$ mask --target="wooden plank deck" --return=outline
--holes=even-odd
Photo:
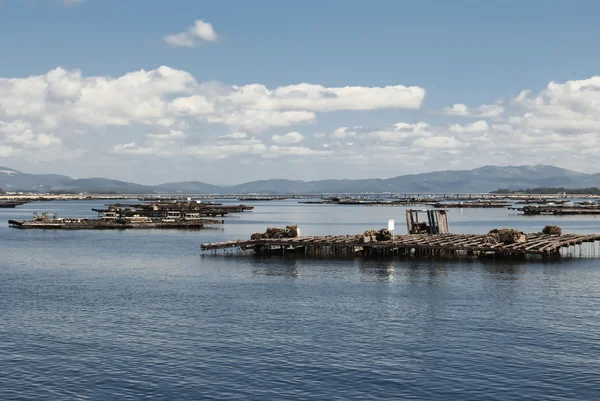
[[[379,241],[363,243],[361,235],[342,235],[314,236],[278,239],[239,240],[202,244],[201,249],[205,251],[214,251],[230,249],[251,250],[261,251],[266,250],[297,251],[303,249],[305,254],[312,255],[350,255],[359,252],[382,255],[409,254],[436,256],[452,256],[457,253],[476,254],[480,255],[490,253],[499,256],[537,255],[546,256],[556,256],[561,248],[600,241],[600,234],[564,234],[560,236],[555,236],[538,233],[526,234],[527,241],[511,244],[498,243],[494,244],[489,243],[486,234],[471,234],[399,235],[389,241]]]

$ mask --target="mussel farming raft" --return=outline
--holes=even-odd
[[[507,207],[512,205],[512,203],[504,202],[489,202],[477,201],[475,202],[470,202],[448,203],[440,203],[442,202],[435,203],[431,203],[430,206],[437,208],[502,208]]]
[[[338,235],[230,241],[202,244],[201,249],[205,251],[215,251],[233,249],[244,251],[252,250],[259,254],[279,254],[294,253],[314,257],[319,256],[341,258],[363,256],[389,257],[394,256],[464,257],[523,258],[527,256],[537,256],[543,259],[556,259],[563,255],[582,252],[596,257],[600,252],[597,241],[600,241],[600,235],[564,234],[560,236],[540,233],[526,234],[524,241],[507,244],[503,242],[490,243],[489,234],[436,234],[430,235],[416,234],[398,235],[387,241],[364,242],[364,235]],[[588,244],[584,251],[583,244]]]
[[[46,213],[38,214],[34,213],[33,220],[10,220],[8,226],[23,229],[169,229],[197,229],[208,228],[220,225],[225,221],[207,217],[225,216],[230,213],[239,213],[253,209],[253,207],[242,205],[220,206],[201,204],[189,202],[185,203],[175,202],[156,202],[147,204],[116,204],[110,205],[105,209],[91,209],[99,214],[97,219],[79,218],[59,218],[55,215],[51,216]]]
[[[109,221],[96,219],[78,218],[56,218],[58,219],[36,220],[31,220],[27,221],[19,220],[9,220],[9,226],[14,228],[25,229],[60,229],[83,230],[122,229],[200,229],[218,226],[225,222],[222,220],[213,220],[205,219],[193,221],[177,221],[143,220],[115,220]]]
[[[244,251],[251,250],[258,254],[279,254],[284,255],[290,253],[313,257],[349,258],[359,256],[391,257],[396,256],[425,256],[438,258],[449,257],[482,257],[511,258],[540,257],[545,260],[578,255],[595,257],[600,255],[600,234],[563,234],[561,227],[548,225],[539,233],[526,234],[514,229],[495,229],[486,234],[451,234],[448,229],[447,210],[406,210],[407,234],[394,236],[388,229],[368,230],[359,235],[301,236],[297,226],[288,226],[284,229],[268,228],[266,232],[253,234],[249,240],[239,240],[201,244],[201,250],[214,252],[230,250]]]
[[[580,205],[576,206],[535,206],[513,207],[508,209],[523,212],[524,215],[595,215],[600,214],[600,207],[595,205]]]

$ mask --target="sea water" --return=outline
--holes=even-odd
[[[404,259],[386,260],[329,260],[201,254],[200,243],[248,237],[270,226],[299,225],[303,235],[354,234],[387,226],[387,219],[395,219],[398,233],[403,233],[404,209],[399,207],[304,205],[292,200],[254,202],[255,210],[227,217],[223,230],[183,231],[162,230],[88,231],[45,231],[8,229],[7,219],[29,219],[34,212],[57,212],[59,216],[96,216],[90,209],[103,206],[103,201],[39,202],[0,211],[0,400],[331,400],[338,399],[493,400],[600,400],[600,263],[588,258],[550,262]],[[511,227],[528,232],[540,231],[546,223],[558,224],[568,233],[600,233],[600,219],[592,216],[525,217],[504,209],[451,209],[449,215],[451,232],[484,233],[492,228]]]

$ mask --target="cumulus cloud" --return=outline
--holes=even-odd
[[[443,110],[443,114],[451,116],[467,116],[469,115],[469,111],[468,107],[464,104],[454,104],[453,106],[447,107]]]
[[[521,110],[520,115],[513,117],[513,121],[531,129],[550,130],[556,130],[566,133],[575,133],[585,131],[600,131],[600,75],[588,79],[568,81],[563,83],[550,82],[546,89],[537,94],[524,90],[513,101],[514,105]]]
[[[14,79],[0,78],[0,113],[13,118],[33,120],[43,123],[45,128],[54,128],[68,122],[96,126],[126,126],[134,124],[159,125],[167,127],[176,126],[180,129],[191,120],[208,122],[251,131],[259,131],[274,127],[284,127],[298,124],[315,123],[318,113],[345,110],[368,110],[392,108],[418,108],[424,96],[423,88],[406,86],[329,88],[318,85],[305,84],[284,86],[270,89],[263,85],[228,86],[215,82],[199,83],[190,73],[165,66],[152,70],[143,70],[131,72],[118,77],[95,76],[85,77],[80,70],[66,70],[59,67],[43,75]]]
[[[401,122],[393,125],[394,126],[373,130],[367,134],[370,139],[376,139],[385,142],[405,142],[409,139],[414,138],[419,138],[432,136],[432,134],[429,130],[429,124],[424,122],[420,122],[413,124]]]
[[[276,111],[270,111],[251,109],[242,109],[228,112],[224,110],[208,116],[207,121],[211,123],[224,124],[231,127],[238,127],[255,131],[260,131],[272,127],[282,127],[304,123],[313,123],[316,119],[315,113],[304,111],[286,111],[282,112]]]
[[[453,149],[467,146],[462,143],[455,137],[433,136],[426,138],[420,138],[414,141],[412,145],[423,148],[442,149]]]
[[[57,68],[44,74],[22,78],[0,78],[0,157],[38,160],[45,155],[56,157],[74,153],[81,146],[116,160],[123,159],[161,157],[174,163],[180,160],[212,160],[236,157],[228,162],[239,166],[243,163],[270,162],[273,158],[284,157],[312,168],[326,168],[325,163],[337,166],[343,172],[354,166],[368,176],[389,175],[390,168],[425,169],[471,167],[486,164],[550,163],[561,159],[568,167],[594,170],[595,160],[600,154],[600,77],[561,83],[552,82],[540,92],[525,91],[500,103],[470,107],[459,102],[446,109],[445,116],[432,121],[406,120],[388,120],[375,126],[372,110],[420,108],[425,92],[422,88],[398,85],[375,87],[328,87],[306,83],[269,88],[262,84],[228,85],[217,82],[199,82],[188,72],[163,66],[152,70],[139,70],[116,76],[85,76],[82,71]],[[335,111],[362,111],[351,115],[351,123],[345,123]],[[381,163],[372,163],[373,155],[383,158]],[[475,118],[466,123],[464,117]],[[567,151],[570,158],[562,157]]]
[[[499,104],[483,104],[476,108],[470,108],[463,104],[458,103],[443,109],[442,114],[449,116],[473,117],[476,118],[487,118],[500,117],[504,112],[504,107]]]
[[[489,130],[489,126],[487,122],[483,120],[482,120],[466,125],[455,124],[450,127],[450,131],[458,133],[478,133],[485,132]]]
[[[163,66],[155,70],[149,71],[142,70],[129,73],[117,78],[105,77],[83,77],[80,71],[67,71],[59,67],[43,75],[17,79],[0,78],[0,115],[42,122],[50,116],[53,125],[71,121],[94,126],[127,125],[134,123],[153,124],[172,115],[176,117],[176,113],[168,113],[168,102],[165,97],[188,91],[197,83],[189,73]]]
[[[263,85],[254,84],[240,87],[234,86],[234,90],[226,99],[237,105],[251,107],[262,110],[303,110],[317,112],[344,110],[406,109],[414,109],[420,107],[425,95],[425,91],[422,87],[412,86],[408,87],[401,85],[382,87],[353,87],[329,88],[318,85],[305,83],[301,84],[285,86],[270,90]]]
[[[199,19],[195,21],[193,26],[189,28],[184,32],[167,35],[164,39],[167,44],[172,47],[196,47],[203,43],[212,42],[217,42],[218,37],[211,24]]]
[[[237,139],[244,139],[248,138],[248,137],[247,133],[241,132],[235,132],[230,134],[219,136],[220,139],[226,138]]]
[[[178,140],[186,137],[187,136],[183,131],[175,130],[171,130],[167,133],[157,134],[148,134],[148,138],[150,139],[162,141],[167,140]]]
[[[67,157],[62,148],[62,139],[53,133],[49,133],[37,131],[27,122],[20,120],[15,120],[7,122],[0,120],[0,157],[13,157],[25,159],[32,161],[49,160],[57,159],[63,157]]]
[[[282,135],[273,135],[271,139],[272,139],[272,141],[278,144],[293,144],[301,142],[304,138],[304,136],[298,132],[292,132]]]
[[[288,156],[327,156],[332,154],[331,151],[316,149],[300,146],[280,146],[274,145],[269,148],[269,152],[265,155],[268,157],[279,156],[283,155]]]
[[[332,132],[331,137],[338,139],[341,139],[354,136],[357,134],[357,130],[361,129],[361,127],[356,127],[352,128],[346,127],[339,127],[341,128],[337,128]]]
[[[268,146],[260,141],[254,140],[227,141],[226,142],[218,141],[214,143],[193,146],[189,146],[174,148],[169,148],[153,146],[139,146],[133,143],[118,145],[114,146],[112,150],[115,153],[134,155],[150,155],[168,157],[175,155],[184,156],[200,157],[206,159],[224,159],[239,155],[250,156],[257,156],[263,158],[270,158],[282,156],[323,156],[331,153],[331,152],[299,146]]]
[[[312,134],[308,140],[295,130],[283,135],[270,130],[316,123],[320,113],[348,110],[408,109],[420,106],[425,92],[421,87],[394,85],[382,87],[328,87],[306,83],[269,88],[262,84],[228,85],[217,82],[199,82],[188,72],[164,66],[155,69],[134,71],[118,76],[85,76],[81,70],[57,68],[43,74],[20,78],[0,78],[0,144],[3,153],[15,157],[37,151],[41,158],[44,149],[62,149],[63,154],[81,155],[85,150],[79,148],[79,143],[105,144],[104,151],[114,155],[172,157],[176,155],[226,158],[230,155],[245,153],[272,158],[282,156],[306,157],[323,155],[324,149]],[[275,145],[269,146],[253,137],[264,133]],[[362,127],[348,128],[345,136],[340,129],[337,135],[350,137]],[[47,154],[62,155],[54,151]]]

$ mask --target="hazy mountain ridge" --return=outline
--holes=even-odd
[[[29,174],[5,167],[0,167],[0,188],[10,192],[16,190],[45,192],[52,191],[97,192],[106,192],[140,194],[145,193],[174,193],[191,194],[228,193],[357,193],[365,192],[426,193],[436,193],[487,192],[500,188],[512,189],[542,187],[563,187],[567,188],[600,187],[600,173],[590,174],[582,173],[553,166],[538,165],[534,166],[485,166],[470,170],[450,170],[416,174],[402,175],[386,179],[380,179],[336,180],[332,179],[311,181],[276,179],[259,180],[232,186],[219,186],[197,181],[172,182],[153,186],[103,178],[74,179],[68,176],[51,174]]]

